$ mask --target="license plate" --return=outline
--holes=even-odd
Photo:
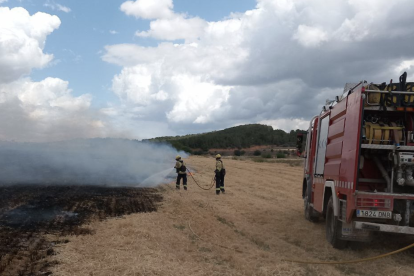
[[[392,219],[392,212],[390,211],[377,211],[361,210],[357,210],[357,217],[377,218],[388,219]]]

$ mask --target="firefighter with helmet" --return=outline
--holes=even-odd
[[[217,153],[216,158],[216,168],[215,172],[216,188],[216,194],[219,195],[221,190],[222,193],[225,193],[224,184],[224,178],[226,173],[224,165],[221,159],[221,155]]]
[[[177,175],[176,185],[176,189],[180,190],[180,182],[182,178],[183,180],[183,184],[184,190],[187,190],[187,174],[186,170],[187,170],[184,162],[181,158],[181,156],[177,155],[175,161],[176,159],[176,165],[173,167],[176,169]]]

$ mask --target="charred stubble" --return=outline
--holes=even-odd
[[[90,229],[81,226],[95,219],[102,220],[109,217],[117,217],[133,213],[155,211],[163,198],[155,189],[89,186],[33,185],[19,185],[17,186],[6,186],[0,187],[0,275],[47,275],[51,274],[49,270],[54,263],[50,262],[48,256],[54,254],[54,247],[68,241],[60,238],[67,235],[78,235],[93,234]]]

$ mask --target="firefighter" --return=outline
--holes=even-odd
[[[176,159],[176,164],[174,168],[175,168],[177,173],[176,188],[178,191],[180,188],[180,180],[183,179],[183,184],[184,190],[187,190],[187,174],[186,170],[187,170],[184,162],[179,155],[177,155],[175,161]]]
[[[221,155],[217,153],[216,158],[216,168],[215,172],[216,186],[216,194],[219,195],[221,190],[222,193],[225,193],[224,184],[224,178],[226,173],[224,165],[221,159]]]

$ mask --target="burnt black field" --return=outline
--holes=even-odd
[[[79,185],[22,185],[0,186],[0,275],[50,275],[50,267],[55,264],[50,262],[48,257],[54,254],[54,247],[59,244],[69,242],[63,238],[68,235],[93,235],[90,229],[83,226],[93,220],[103,220],[109,217],[118,217],[129,214],[143,212],[155,212],[163,197],[155,189],[122,187],[110,187]]]

